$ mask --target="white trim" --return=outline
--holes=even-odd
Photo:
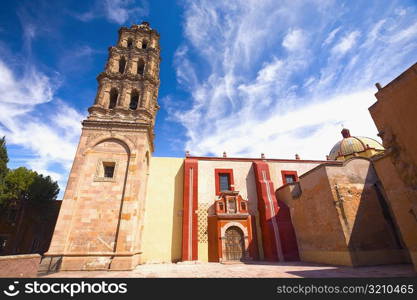
[[[244,237],[247,238],[248,236],[247,228],[241,224],[242,223],[232,221],[225,224],[221,229],[221,236],[224,237],[225,235],[226,230],[230,227],[235,226],[240,228],[244,234]]]

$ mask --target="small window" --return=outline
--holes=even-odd
[[[220,187],[220,191],[230,191],[230,179],[229,174],[221,173],[220,175],[219,173]]]
[[[126,59],[123,57],[122,57],[119,62],[119,73],[123,74],[125,71],[126,63]]]
[[[282,181],[284,185],[289,183],[293,183],[298,181],[298,178],[297,171],[287,170],[283,170],[281,171],[282,177]]]
[[[295,176],[293,175],[285,175],[285,179],[286,183],[292,183],[296,181],[295,178]]]
[[[109,109],[112,109],[116,107],[118,98],[118,93],[117,89],[113,88],[112,88],[110,92],[110,96]]]
[[[133,46],[133,42],[132,38],[129,38],[127,42],[127,46],[130,50]]]
[[[113,178],[114,174],[115,167],[115,163],[113,163],[103,162],[104,176],[102,177],[109,178]]]
[[[129,108],[132,110],[136,110],[138,106],[139,98],[139,94],[137,90],[133,90],[131,94],[131,96]]]
[[[145,40],[143,40],[142,43],[142,49],[146,49],[148,45],[147,41]]]
[[[142,75],[144,74],[144,70],[145,66],[144,61],[141,59],[140,59],[137,64],[137,74]]]
[[[115,182],[117,173],[117,164],[115,160],[106,160],[108,161],[99,160],[97,166],[96,175],[95,173],[94,181],[103,182]]]
[[[246,204],[243,202],[241,202],[241,208],[244,212],[246,209]]]

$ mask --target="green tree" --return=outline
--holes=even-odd
[[[11,171],[10,169],[4,179],[4,189],[2,195],[0,195],[0,201],[3,203],[7,201],[16,200],[27,200],[28,190],[37,175],[37,173],[30,170],[24,167],[20,167]]]
[[[24,167],[20,167],[9,171],[4,180],[4,191],[0,196],[0,202],[4,203],[7,201],[20,200],[18,201],[40,202],[56,200],[59,190],[57,182],[52,180],[50,176],[44,176]]]
[[[11,171],[7,168],[8,158],[5,137],[0,139],[0,205],[6,205],[12,201],[22,201],[39,202],[56,200],[59,190],[57,182],[52,180],[50,176],[44,176],[24,167],[20,167]]]
[[[0,194],[4,193],[3,192],[4,186],[4,180],[8,172],[7,164],[9,160],[6,146],[6,142],[5,137],[4,137],[0,139]]]
[[[29,201],[38,202],[56,200],[59,193],[59,187],[56,181],[53,181],[49,175],[45,177],[41,174],[36,174],[35,178],[30,185],[27,192],[27,196]]]

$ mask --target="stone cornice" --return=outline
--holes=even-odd
[[[148,82],[153,85],[158,87],[160,83],[160,81],[147,74],[143,75],[127,73],[123,73],[123,74],[116,72],[101,72],[96,78],[98,82],[99,82],[106,79],[113,80],[117,80],[126,82],[135,83],[139,81],[141,81],[145,83]]]
[[[160,53],[159,49],[154,48],[150,48],[142,49],[134,47],[132,48],[128,48],[120,46],[111,46],[109,48],[108,47],[109,53],[113,53],[122,54],[128,55],[132,53],[137,55],[141,55],[147,56],[149,53],[157,59],[162,59],[159,55]]]
[[[134,131],[138,131],[151,130],[151,124],[148,123],[136,122],[119,121],[113,120],[92,120],[88,119],[82,121],[83,128],[94,129],[116,130],[127,131],[127,130]]]
[[[135,110],[130,109],[122,107],[117,107],[113,109],[106,109],[98,105],[92,105],[88,110],[89,113],[88,120],[118,120],[124,122],[135,122],[152,123],[153,117],[153,111],[140,107]]]
[[[151,123],[137,122],[132,122],[112,120],[92,120],[88,119],[82,121],[82,126],[83,124],[82,130],[89,130],[108,131],[106,132],[113,131],[117,131],[122,133],[131,132],[143,132],[147,134],[150,148],[152,153],[154,150],[154,137],[153,126]]]
[[[149,27],[141,27],[137,25],[132,25],[131,29],[125,26],[121,27],[118,32],[120,35],[122,32],[126,32],[143,33],[148,34],[155,35],[158,37],[160,37],[160,35],[156,30],[152,29]]]

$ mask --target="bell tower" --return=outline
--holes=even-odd
[[[102,270],[106,269],[125,270],[132,269],[141,262],[143,221],[150,155],[153,151],[154,127],[156,113],[159,108],[157,101],[159,84],[159,70],[160,58],[159,35],[146,21],[141,24],[120,28],[117,44],[109,48],[108,59],[103,72],[98,75],[98,88],[94,103],[89,109],[87,119],[82,122],[82,132],[74,161],[69,177],[62,205],[49,251],[44,255],[50,259],[50,265],[55,265],[58,261],[60,270]]]

